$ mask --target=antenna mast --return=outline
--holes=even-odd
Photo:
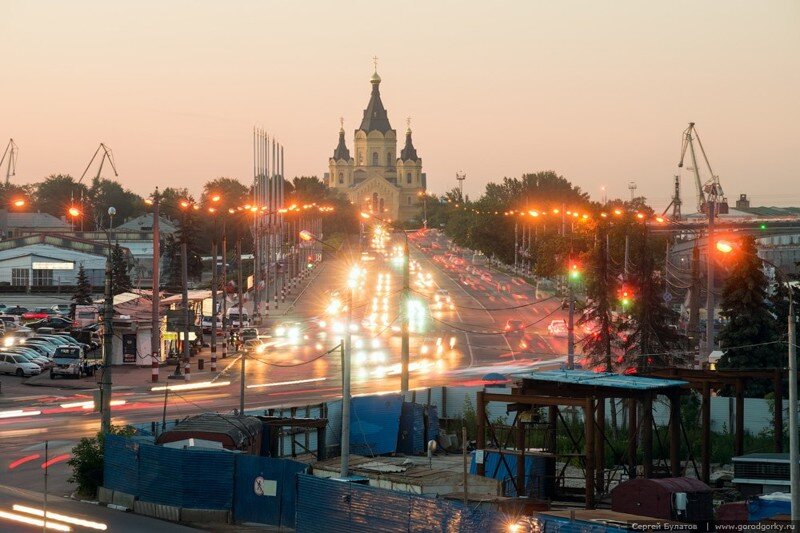
[[[462,200],[463,200],[464,196],[463,195],[463,183],[466,178],[466,174],[462,171],[458,171],[456,174],[456,178],[459,184],[459,194]]]

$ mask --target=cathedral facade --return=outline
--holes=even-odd
[[[343,124],[340,128],[338,145],[329,161],[329,172],[325,174],[326,185],[346,193],[352,203],[365,212],[370,212],[387,219],[403,221],[420,217],[422,197],[426,189],[426,177],[422,170],[422,161],[413,145],[410,124],[406,132],[404,147],[397,154],[397,133],[391,126],[381,99],[379,87],[382,80],[376,71],[371,78],[371,95],[360,126],[354,133],[354,152],[352,156],[347,146]]]

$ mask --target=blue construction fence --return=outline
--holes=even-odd
[[[132,495],[141,501],[187,509],[223,510],[230,511],[237,522],[252,522],[278,526],[294,527],[297,486],[297,473],[307,471],[307,465],[291,460],[247,455],[226,451],[169,448],[156,445],[144,438],[132,438],[110,435],[105,439],[104,458],[104,488]]]
[[[323,531],[331,533],[384,532],[433,532],[490,533],[507,531],[508,518],[495,511],[470,507],[457,500],[447,500],[421,496],[332,479],[321,478],[298,473],[298,492],[296,526],[297,533],[316,533]]]

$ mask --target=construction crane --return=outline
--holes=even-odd
[[[674,190],[673,195],[670,202],[667,206],[662,213],[662,217],[666,214],[668,210],[672,207],[672,220],[677,221],[681,219],[681,208],[682,202],[680,194],[680,176],[675,174],[674,179]]]
[[[694,172],[697,198],[697,207],[699,212],[706,213],[708,208],[708,201],[714,201],[716,205],[716,210],[717,214],[726,214],[728,211],[727,201],[724,195],[718,176],[714,174],[709,161],[702,144],[694,122],[690,122],[688,127],[684,131],[681,152],[681,157],[678,165],[679,169],[683,167],[687,149],[689,149],[691,159],[692,167],[686,167]],[[705,162],[710,177],[704,183],[701,178],[694,143],[696,141]]]
[[[3,155],[0,159],[0,167],[1,169],[7,157],[8,159],[6,170],[5,184],[9,185],[10,181],[10,177],[15,176],[17,155],[18,153],[18,148],[12,137],[10,138]]]
[[[99,181],[106,160],[111,166],[115,177],[118,177],[118,173],[115,164],[113,156],[113,151],[103,143],[101,142],[88,164],[77,183],[79,185],[82,183],[87,173],[96,159],[100,155],[99,165],[94,180]],[[83,193],[81,190],[80,207],[81,231],[83,231],[84,217],[84,202]],[[100,225],[98,220],[96,225],[99,227]]]

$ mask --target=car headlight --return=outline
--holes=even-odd
[[[280,327],[276,328],[276,335],[280,336],[284,336],[286,332],[286,329],[283,327]]]

